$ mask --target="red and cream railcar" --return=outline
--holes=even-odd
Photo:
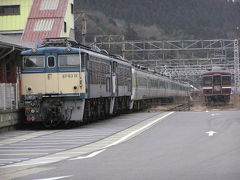
[[[205,98],[205,103],[208,104],[219,102],[228,103],[230,99],[231,91],[231,73],[226,71],[208,71],[210,72],[205,72],[202,76],[202,83],[203,95]]]

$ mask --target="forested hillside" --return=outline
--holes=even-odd
[[[205,39],[236,38],[240,33],[238,27],[240,28],[240,3],[234,3],[227,0],[75,0],[75,12],[83,11],[87,14],[89,38],[93,37],[94,34],[124,34],[127,39],[155,39],[159,40],[166,39]],[[76,25],[79,26],[79,21]]]

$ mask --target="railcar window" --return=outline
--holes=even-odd
[[[221,84],[221,76],[219,75],[215,76],[213,76],[213,84],[217,85]]]
[[[147,79],[144,77],[139,77],[138,82],[139,86],[143,87],[147,87]]]
[[[75,54],[77,55],[62,55],[58,56],[59,66],[60,67],[79,67],[80,65],[80,60],[79,55]]]
[[[222,76],[222,83],[223,85],[227,85],[231,84],[231,77],[229,76]]]
[[[44,68],[45,65],[44,60],[45,62],[45,57],[43,56],[25,56],[23,59],[23,69],[34,68]]]
[[[208,76],[210,77],[203,77],[203,84],[206,85],[212,85],[212,76]]]
[[[107,82],[108,80],[107,76],[110,75],[110,63],[105,62],[104,59],[103,59],[96,57],[92,57],[91,55],[90,60],[89,62],[88,60],[88,68],[89,72],[90,84],[106,84],[106,88],[107,92],[109,90],[110,92],[110,83],[111,82]],[[108,83],[109,83],[109,85],[107,84]]]
[[[106,91],[109,92],[110,92],[110,77],[107,77],[106,80]]]
[[[132,87],[131,79],[128,79],[128,92],[131,92],[131,85]]]

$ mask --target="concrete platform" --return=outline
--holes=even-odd
[[[22,110],[7,110],[3,111],[0,111],[0,132],[10,129],[19,124],[23,116],[22,115]]]

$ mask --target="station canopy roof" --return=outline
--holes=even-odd
[[[26,49],[34,48],[35,47],[34,43],[21,40],[21,39],[9,36],[4,35],[0,35],[0,62],[8,55],[14,52],[18,51],[18,52],[22,51]]]
[[[21,50],[30,48],[34,48],[34,43],[22,40],[18,38],[13,37],[4,35],[0,35],[0,45],[1,49],[3,47],[9,48],[14,47],[17,49]]]

